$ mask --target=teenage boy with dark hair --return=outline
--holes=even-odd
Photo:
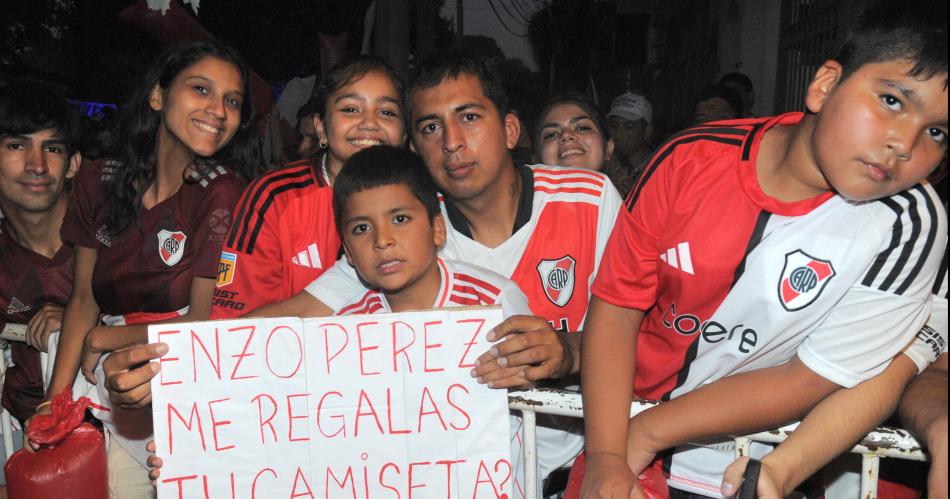
[[[947,43],[945,5],[891,2],[874,6],[862,19],[838,60],[829,60],[818,69],[806,95],[807,114],[795,113],[768,119],[739,121],[682,132],[659,149],[617,223],[593,292],[582,352],[588,467],[581,497],[627,497],[636,483],[635,475],[652,463],[656,452],[701,440],[704,447],[679,447],[656,463],[666,472],[673,497],[721,496],[718,485],[735,449],[727,442],[706,439],[776,426],[802,417],[823,398],[843,387],[849,388],[882,372],[925,323],[929,315],[931,291],[946,244],[946,216],[932,187],[921,184],[947,152]],[[671,401],[628,419],[631,395]]]
[[[80,164],[78,120],[63,97],[43,84],[15,83],[0,87],[0,249],[0,331],[7,324],[28,324],[26,343],[11,342],[13,365],[6,371],[2,400],[3,406],[22,423],[31,418],[44,395],[43,379],[39,351],[46,351],[49,334],[60,329],[64,308],[72,289],[72,249],[61,242],[60,231],[67,205],[66,185],[78,170]]]

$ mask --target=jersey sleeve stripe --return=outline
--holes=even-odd
[[[889,244],[878,256],[862,281],[862,285],[875,288],[879,290],[901,295],[909,289],[921,275],[922,271],[937,240],[939,223],[936,203],[923,186],[919,185],[909,190],[879,201],[892,210],[896,215]],[[927,274],[928,283],[932,276]]]
[[[285,184],[279,187],[272,189],[264,201],[262,202],[258,211],[259,215],[253,229],[247,242],[246,251],[249,254],[253,253],[257,238],[263,226],[264,220],[264,215],[275,199],[278,194],[290,190],[302,188],[313,184],[314,181],[312,177],[303,181],[294,183]]]
[[[456,273],[453,276],[456,280],[471,284],[496,297],[500,294],[501,290],[497,287],[485,281],[466,274]]]
[[[906,192],[902,192],[897,195],[908,202],[908,206],[904,211],[905,214],[909,214],[910,230],[910,236],[908,242],[901,245],[901,250],[898,259],[898,264],[893,266],[881,285],[880,289],[885,290],[890,288],[898,278],[913,250],[922,230],[920,218],[917,211],[917,198]]]
[[[449,297],[449,302],[462,306],[478,306],[483,304],[478,300],[468,297],[459,296],[454,294]]]
[[[558,171],[534,170],[535,177],[535,181],[543,181],[551,184],[574,183],[590,184],[598,187],[602,187],[606,184],[603,179],[593,176],[573,173],[569,171]]]
[[[475,301],[479,304],[491,305],[497,303],[497,296],[493,296],[473,286],[456,285],[453,289],[452,296],[456,298],[467,298]]]
[[[880,252],[862,282],[862,285],[871,287],[877,278],[891,254],[899,246],[903,230],[902,216],[903,208],[900,204],[890,198],[884,198],[879,201],[896,213],[897,217],[892,228],[892,233],[891,240],[886,250]]]
[[[675,136],[663,146],[658,151],[650,161],[640,180],[628,196],[625,203],[628,211],[632,210],[638,199],[643,187],[650,179],[655,172],[668,156],[674,152],[677,146],[694,142],[704,140],[731,145],[738,147],[742,146],[742,140],[722,137],[696,132],[707,132],[710,130],[691,130],[692,133],[682,132],[679,137]],[[731,132],[735,129],[727,129]],[[742,131],[743,135],[748,131]]]
[[[535,185],[534,192],[543,192],[549,194],[583,194],[599,198],[601,193],[600,192],[584,188],[569,188],[565,187],[559,188],[550,188],[539,185]]]
[[[932,289],[933,294],[946,299],[948,298],[948,254],[946,250],[945,251],[936,280]]]
[[[938,214],[936,204],[923,187],[919,185],[913,189],[914,194],[923,198],[930,221],[928,233],[922,250],[918,256],[917,260],[908,276],[904,280],[902,284],[896,289],[896,294],[901,295],[910,287],[920,274],[936,242],[938,226],[937,221]],[[918,224],[922,223],[917,216],[917,220]]]
[[[261,207],[261,200],[270,189],[283,182],[288,182],[310,177],[311,182],[299,184],[303,187],[312,183],[309,166],[282,169],[259,179],[248,188],[245,193],[245,200],[242,201],[240,210],[235,218],[234,225],[238,229],[231,232],[228,241],[228,246],[235,247],[235,240],[239,251],[244,251],[243,247],[254,215],[262,219],[266,210]]]

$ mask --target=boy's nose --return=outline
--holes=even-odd
[[[43,145],[34,145],[28,148],[25,164],[25,170],[37,176],[45,175],[49,169],[47,163],[46,158],[41,149]]]

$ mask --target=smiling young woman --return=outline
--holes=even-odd
[[[88,165],[77,175],[62,230],[63,241],[75,247],[74,286],[66,310],[47,400],[72,385],[80,370],[93,382],[100,355],[147,338],[147,325],[164,320],[191,321],[208,319],[220,253],[239,196],[257,164],[255,139],[250,128],[249,72],[234,50],[212,42],[193,42],[172,47],[155,61],[131,96],[120,119],[116,149],[110,159]],[[148,480],[144,453],[138,454],[138,443],[151,433],[150,419],[137,414],[122,415],[119,407],[103,418],[112,437],[109,450],[110,490],[115,497],[154,497],[154,489]]]

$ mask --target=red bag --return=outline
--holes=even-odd
[[[84,396],[75,402],[71,400],[71,390],[67,388],[53,399],[50,414],[41,414],[34,417],[27,432],[32,441],[43,445],[35,454],[22,449],[11,456],[5,466],[8,494],[11,499],[42,498],[108,499],[108,485],[105,444],[102,434],[93,425],[83,422],[85,411],[90,401]]]
[[[645,494],[648,499],[669,499],[670,495],[666,478],[658,461],[642,472],[639,477],[640,484]],[[575,499],[579,498],[584,475],[586,470],[586,456],[582,453],[575,461],[570,473],[567,487],[563,497],[566,499]]]

